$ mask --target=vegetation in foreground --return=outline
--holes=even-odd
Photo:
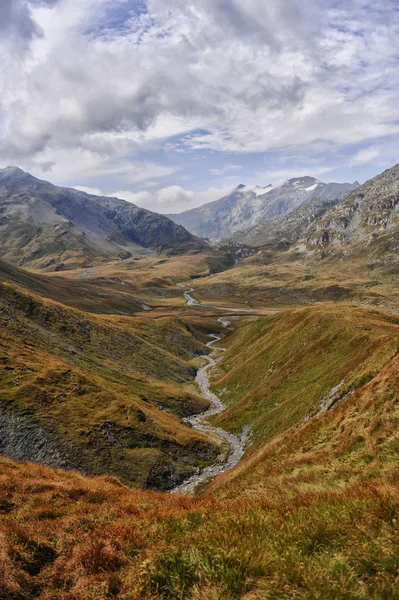
[[[238,598],[369,599],[398,598],[399,558],[397,552],[399,537],[399,488],[396,470],[387,478],[318,493],[301,493],[288,501],[283,489],[291,484],[282,481],[281,494],[270,496],[266,490],[250,499],[244,496],[235,500],[200,499],[129,490],[105,478],[86,478],[74,472],[67,473],[36,465],[16,463],[1,458],[1,476],[0,599],[11,600],[35,598],[65,600],[78,600],[115,598],[228,600]]]
[[[93,477],[34,464],[0,458],[0,600],[76,600],[118,598],[151,600],[316,599],[396,599],[399,580],[399,486],[398,455],[399,321],[385,313],[342,305],[297,309],[255,321],[252,316],[241,319],[250,323],[225,340],[229,348],[214,373],[214,387],[230,407],[216,420],[226,428],[237,431],[246,423],[253,424],[252,443],[240,465],[209,483],[198,497],[191,498],[128,488],[112,476]],[[106,473],[110,464],[95,463],[110,455],[112,472],[129,484],[163,487],[170,465],[163,471],[165,447],[178,448],[174,467],[188,472],[199,458],[199,442],[208,453],[202,463],[212,460],[213,446],[182,424],[178,418],[205,406],[193,389],[193,359],[204,351],[203,343],[216,322],[203,315],[177,318],[174,310],[129,318],[122,315],[88,315],[41,298],[14,285],[0,285],[2,404],[66,438],[69,448],[89,448],[94,473]],[[122,435],[113,443],[114,429],[101,434],[101,448],[86,443],[106,422],[135,431],[134,447],[121,448]],[[138,435],[147,435],[141,445]]]

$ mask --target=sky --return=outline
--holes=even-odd
[[[364,181],[399,161],[399,2],[395,0],[224,0],[0,0],[0,166],[15,165],[56,184],[79,188],[92,193],[117,196],[163,214],[179,212],[222,197],[241,183],[263,186],[296,176],[311,175],[323,181]]]

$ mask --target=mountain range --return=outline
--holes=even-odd
[[[300,206],[309,202],[317,200],[322,202],[340,199],[358,186],[358,182],[352,183],[324,183],[312,177],[306,176],[305,177],[293,178],[277,186],[270,185],[266,187],[240,185],[228,195],[215,201],[179,214],[169,214],[168,217],[194,234],[214,242],[218,242],[232,237],[236,232],[249,229],[268,219],[293,211]]]
[[[38,179],[16,167],[8,167],[0,171],[0,239],[1,257],[17,265],[50,270],[62,270],[90,265],[93,260],[127,259],[151,254],[152,252],[185,253],[202,249],[206,244],[166,217],[138,207],[126,201],[114,198],[100,197],[73,189],[59,187]]]
[[[281,214],[259,222],[258,224],[247,229],[236,232],[230,239],[230,242],[236,242],[247,245],[251,247],[270,246],[276,248],[283,248],[291,245],[302,238],[307,232],[309,225],[321,217],[333,206],[339,202],[339,198],[334,199],[314,199],[301,205],[296,209],[290,212]]]

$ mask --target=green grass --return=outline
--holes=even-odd
[[[379,313],[346,306],[328,306],[289,311],[258,320],[250,326],[239,330],[228,343],[228,349],[213,375],[213,386],[216,392],[222,392],[222,398],[230,407],[215,420],[217,424],[238,432],[244,424],[253,425],[253,439],[255,448],[289,428],[302,422],[305,417],[314,415],[320,407],[323,399],[336,386],[344,382],[339,391],[339,397],[343,397],[350,391],[362,386],[374,376],[391,357],[396,355],[399,341],[399,326],[396,320]]]

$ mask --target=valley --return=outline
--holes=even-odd
[[[203,396],[211,401],[211,405],[209,409],[203,413],[192,417],[186,417],[185,421],[190,424],[193,428],[205,433],[210,437],[216,437],[227,443],[227,451],[224,463],[212,465],[193,475],[187,481],[173,489],[174,493],[194,493],[197,487],[202,483],[216,476],[237,465],[244,453],[245,442],[250,428],[244,426],[240,435],[236,436],[219,427],[217,428],[206,425],[206,420],[213,416],[217,415],[224,411],[226,407],[221,401],[219,397],[212,393],[209,388],[209,378],[207,371],[217,364],[217,360],[210,355],[208,358],[209,363],[197,371],[196,382]],[[211,335],[214,339],[206,344],[208,348],[213,348],[213,345],[221,340],[223,336]],[[217,351],[223,351],[223,348],[218,347]]]
[[[1,599],[85,600],[89,598],[197,599],[314,598],[330,599],[395,597],[398,569],[397,554],[399,506],[397,461],[398,453],[399,311],[394,243],[397,204],[391,200],[390,185],[395,196],[396,180],[390,172],[383,180],[386,226],[383,232],[367,223],[367,245],[346,231],[339,244],[328,231],[354,211],[370,184],[320,209],[318,200],[266,221],[255,231],[259,245],[247,246],[236,236],[219,247],[192,239],[189,248],[148,248],[138,256],[103,256],[65,261],[63,245],[52,248],[56,262],[29,261],[5,248],[0,263],[0,506],[1,518],[0,557]]]

